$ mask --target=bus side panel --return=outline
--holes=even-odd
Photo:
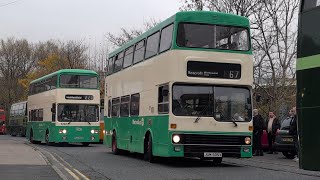
[[[169,153],[171,145],[171,137],[169,137],[168,127],[169,125],[169,116],[167,115],[163,115],[165,116],[159,116],[148,118],[146,124],[151,127],[152,131],[153,149],[153,155],[157,156],[161,156],[166,157],[170,156]]]

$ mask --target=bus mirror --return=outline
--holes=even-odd
[[[168,96],[169,92],[169,90],[163,89],[162,92],[162,96]]]
[[[56,112],[56,104],[54,104],[56,103],[52,104],[51,112],[54,113]]]

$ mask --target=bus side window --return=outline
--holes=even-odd
[[[164,86],[160,86],[158,90],[159,90],[158,93],[158,113],[161,114],[167,114],[169,111],[169,85],[162,85]]]
[[[131,95],[130,110],[130,116],[139,116],[139,112],[140,100],[140,94],[135,94]]]
[[[119,117],[120,115],[120,98],[116,98],[112,100],[112,114],[111,112],[112,117]]]
[[[160,53],[165,51],[171,48],[172,41],[173,25],[174,24],[172,24],[168,26],[163,29],[162,29],[161,33],[160,48]]]

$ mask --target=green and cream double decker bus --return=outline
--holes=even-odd
[[[105,143],[115,154],[124,151],[143,153],[146,160],[153,161],[155,157],[187,157],[213,160],[216,163],[220,163],[223,157],[252,157],[251,143],[252,135],[252,113],[251,90],[253,82],[253,62],[250,41],[249,22],[247,18],[234,15],[215,12],[179,12],[140,36],[111,53],[107,62],[107,67],[105,102]]]
[[[320,84],[317,77],[320,75],[320,25],[316,23],[320,17],[320,0],[301,0],[300,6],[298,31],[297,62],[297,107],[298,123],[300,147],[299,157],[300,168],[311,170],[320,170],[320,158],[319,154],[320,150],[320,142],[317,138],[320,136],[317,135],[320,125],[318,118],[320,110]]]
[[[25,101],[21,102],[15,103],[11,105],[9,121],[9,125],[8,129],[11,136],[24,136],[26,135],[27,117],[27,101]]]
[[[100,93],[98,82],[98,76],[96,72],[88,70],[72,69],[63,69],[35,80],[31,82],[29,91],[28,102],[28,114],[27,137],[32,143],[44,142],[48,144],[55,143],[81,143],[85,146],[89,146],[89,143],[99,142],[99,115]]]

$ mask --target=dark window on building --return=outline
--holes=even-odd
[[[111,113],[112,117],[119,117],[120,115],[120,98],[116,98],[112,100],[112,115]]]
[[[130,111],[130,115],[133,116],[139,116],[139,112],[140,98],[140,94],[134,94],[132,95],[131,96]]]
[[[147,42],[145,56],[146,59],[155,55],[158,53],[159,41],[159,37],[160,33],[158,32],[148,37]]]
[[[120,112],[120,116],[123,117],[128,117],[129,115],[130,98],[130,97],[131,96],[124,96],[126,97],[121,97],[121,101]]]
[[[145,47],[145,40],[141,40],[143,41],[138,42],[135,47],[134,58],[134,64],[135,64],[143,60],[144,59]]]
[[[134,46],[129,47],[125,52],[125,55],[123,64],[123,68],[124,68],[128,67],[132,65],[133,55]]]
[[[173,24],[170,24],[172,25],[166,27],[163,29],[162,29],[161,33],[160,48],[159,52],[162,52],[167,50],[171,48],[172,40],[173,28]]]
[[[164,85],[159,87],[158,98],[158,113],[161,114],[165,114],[169,112],[169,87],[168,85]]]
[[[123,61],[124,53],[122,52],[120,53],[116,56],[114,67],[114,72],[117,72],[121,70],[123,65]]]

